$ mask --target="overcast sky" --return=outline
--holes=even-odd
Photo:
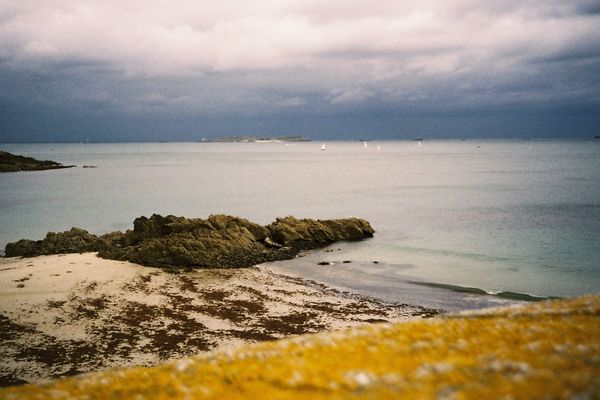
[[[483,137],[600,136],[600,1],[582,1],[379,0],[360,1],[338,0],[240,0],[236,1],[160,0],[3,0],[0,4],[0,141],[159,140],[188,140],[227,135],[273,135],[298,134],[313,138],[340,138]]]

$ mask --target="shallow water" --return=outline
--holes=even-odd
[[[23,237],[41,239],[47,231],[61,231],[76,225],[97,233],[130,228],[135,217],[157,213],[204,217],[218,212],[242,216],[260,223],[269,223],[277,216],[294,215],[299,217],[328,218],[359,216],[368,219],[377,231],[374,239],[345,245],[338,253],[318,253],[314,257],[335,255],[353,262],[327,267],[336,273],[326,272],[310,260],[285,266],[291,271],[388,299],[409,302],[420,297],[441,296],[430,303],[443,304],[450,289],[408,283],[418,281],[484,289],[488,292],[515,292],[541,296],[567,296],[600,291],[600,141],[475,141],[370,142],[368,148],[357,142],[327,142],[327,151],[321,151],[321,142],[291,144],[273,143],[18,144],[0,145],[5,151],[77,165],[97,165],[92,169],[75,168],[63,170],[0,174],[0,246]],[[470,303],[496,301],[494,297],[460,293],[459,307],[471,308]]]

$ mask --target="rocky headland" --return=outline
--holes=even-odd
[[[20,155],[15,155],[4,151],[0,151],[0,172],[36,171],[44,170],[57,169],[70,168],[74,166],[66,166],[58,162],[46,160],[42,161],[33,158]]]
[[[266,262],[294,258],[300,251],[322,247],[336,241],[361,240],[373,236],[374,230],[367,221],[357,218],[327,220],[298,219],[291,216],[276,219],[273,223],[263,226],[241,218],[224,215],[213,215],[206,219],[191,219],[171,215],[165,216],[154,214],[150,218],[142,217],[135,219],[133,231],[115,232],[97,236],[79,228],[59,233],[49,232],[43,240],[36,241],[24,239],[6,245],[6,257],[28,257],[44,255],[71,253],[97,252],[100,257],[116,260],[127,261],[147,266],[160,267],[203,268],[232,267],[246,267]]]

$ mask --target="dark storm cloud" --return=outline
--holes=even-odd
[[[174,1],[102,1],[48,0],[4,2],[0,7],[0,140],[165,140],[240,133],[272,134],[299,133],[309,136],[348,137],[359,134],[384,137],[418,134],[495,136],[500,135],[591,135],[599,124],[600,18],[596,1],[381,1],[360,2],[303,0],[289,1],[208,2]]]
[[[596,15],[600,14],[600,4],[598,1],[594,0],[590,0],[588,1],[583,1],[578,3],[576,7],[578,13],[585,15]]]

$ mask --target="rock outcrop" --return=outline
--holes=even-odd
[[[98,243],[98,237],[89,233],[85,230],[73,227],[71,230],[59,233],[48,232],[45,239],[37,241],[23,239],[16,242],[7,244],[5,250],[7,256],[27,256],[27,257],[51,254],[72,253],[97,251]]]
[[[297,219],[291,216],[283,218],[277,218],[275,222],[267,226],[267,228],[275,241],[285,246],[289,246],[296,249],[313,248],[320,245],[322,246],[336,241],[345,240],[360,240],[366,237],[371,237],[374,232],[368,222],[362,219],[356,218],[333,220],[325,220]]]
[[[100,258],[123,260],[154,267],[174,267],[197,268],[220,267],[245,267],[264,262],[294,258],[301,250],[321,247],[333,242],[343,240],[359,240],[373,236],[374,231],[367,221],[357,218],[330,220],[297,219],[293,217],[278,218],[275,222],[267,226],[262,226],[242,218],[224,215],[214,215],[206,219],[190,219],[170,215],[164,216],[154,214],[149,218],[141,217],[134,220],[134,229],[124,232],[115,232],[99,236],[93,235],[82,229],[76,228],[60,233],[48,233],[45,239],[40,241],[22,240],[6,245],[6,257],[98,251]]]
[[[29,157],[19,155],[15,155],[4,151],[0,151],[0,172],[34,171],[56,169],[69,168],[74,166],[66,166],[54,161],[46,160],[42,161]]]

